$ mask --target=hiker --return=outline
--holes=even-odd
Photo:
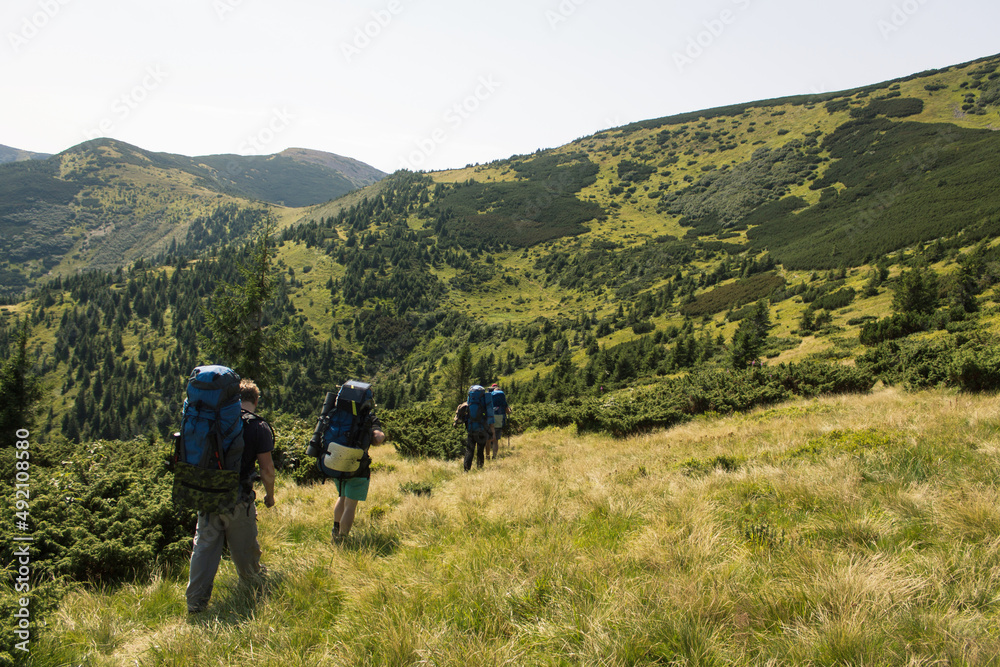
[[[460,404],[456,410],[453,424],[456,426],[461,423],[465,425],[467,433],[463,466],[466,472],[471,470],[474,457],[478,468],[482,468],[484,464],[486,447],[490,437],[490,428],[492,421],[492,409],[487,402],[487,393],[481,385],[474,385],[469,388],[468,400]]]
[[[491,400],[493,411],[493,424],[489,442],[487,446],[487,451],[491,451],[491,458],[495,461],[498,455],[499,440],[502,435],[502,430],[506,423],[506,418],[512,411],[508,404],[504,393],[499,387],[498,383],[493,383],[490,388]]]
[[[362,461],[358,470],[350,477],[334,478],[339,496],[334,509],[334,525],[332,531],[332,537],[335,541],[344,539],[349,533],[356,515],[357,504],[366,500],[370,484],[370,456],[366,456]],[[373,424],[372,435],[372,442],[377,445],[382,443],[386,439],[380,423],[376,419]]]
[[[275,467],[272,458],[274,439],[269,425],[255,414],[260,402],[260,390],[252,380],[242,379],[239,385],[244,446],[239,474],[241,492],[234,510],[223,513],[199,513],[190,564],[189,580],[186,592],[188,613],[198,613],[205,610],[209,601],[224,545],[228,544],[230,555],[242,582],[253,584],[267,571],[260,563],[261,550],[259,546],[253,481],[256,475],[255,469],[258,465],[265,491],[264,504],[269,508],[274,506]]]
[[[352,527],[356,514],[357,504],[366,500],[370,484],[371,471],[370,466],[372,461],[366,447],[356,470],[351,473],[343,473],[335,471],[330,471],[338,492],[338,499],[334,509],[334,525],[332,531],[332,538],[335,543],[347,537]],[[370,414],[370,443],[377,445],[381,444],[386,437],[381,423],[375,413],[373,400]]]

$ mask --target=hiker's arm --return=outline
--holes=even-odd
[[[274,486],[276,475],[271,452],[258,453],[257,458],[260,471],[260,476],[265,488],[265,507],[272,507],[274,504]]]
[[[384,432],[377,428],[372,431],[373,439],[374,444],[379,445],[385,440],[385,436]]]

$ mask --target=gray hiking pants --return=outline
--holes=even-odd
[[[221,560],[224,545],[228,543],[230,555],[242,582],[253,583],[261,573],[260,559],[261,551],[257,538],[257,526],[256,511],[253,500],[238,503],[232,514],[199,514],[190,565],[189,581],[186,592],[188,612],[201,611],[206,607],[211,596],[215,577]]]

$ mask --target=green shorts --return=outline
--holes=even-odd
[[[369,478],[365,477],[363,478],[333,479],[340,496],[344,496],[355,501],[366,501],[370,482]]]

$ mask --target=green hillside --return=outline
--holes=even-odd
[[[318,152],[294,153],[252,157],[229,155],[205,156],[197,158],[148,151],[117,141],[101,139],[89,141],[47,159],[0,164],[0,297],[14,296],[54,275],[70,275],[80,270],[113,269],[141,258],[149,259],[181,247],[189,254],[202,253],[221,242],[240,238],[247,230],[231,230],[221,236],[205,238],[191,231],[207,224],[219,227],[219,218],[237,216],[237,208],[256,218],[267,213],[280,219],[302,216],[295,208],[321,203],[376,181],[385,174],[352,160]],[[348,169],[346,176],[334,167]]]
[[[1000,325],[995,287],[1000,277],[995,159],[1000,56],[852,91],[761,102],[639,123],[583,138],[564,147],[454,171],[423,173],[399,172],[373,185],[304,211],[259,205],[207,188],[211,178],[184,158],[97,142],[46,161],[8,165],[12,190],[39,188],[34,199],[3,199],[6,228],[27,239],[15,264],[67,274],[26,301],[0,309],[5,344],[16,316],[30,316],[37,361],[48,391],[44,430],[77,438],[118,437],[169,430],[184,376],[198,361],[202,311],[219,281],[237,276],[238,242],[270,217],[281,228],[276,267],[282,283],[270,317],[299,331],[300,349],[286,359],[276,396],[289,412],[307,418],[325,389],[344,373],[375,379],[386,407],[432,404],[444,399],[447,371],[464,344],[472,351],[477,380],[502,380],[525,400],[599,395],[602,391],[652,384],[704,367],[722,369],[756,360],[777,364],[815,360],[869,364],[895,383],[883,361],[902,346],[941,351],[939,368],[911,381],[916,384],[964,383],[950,365],[980,349]],[[924,312],[909,314],[900,297],[912,275],[933,280],[936,291]],[[114,272],[69,276],[72,267],[108,268],[142,255],[160,258]],[[130,384],[157,388],[138,399]],[[120,215],[113,224],[86,211]],[[41,200],[51,222],[40,225]],[[98,380],[103,394],[89,395]],[[191,261],[210,249],[212,258]]]

